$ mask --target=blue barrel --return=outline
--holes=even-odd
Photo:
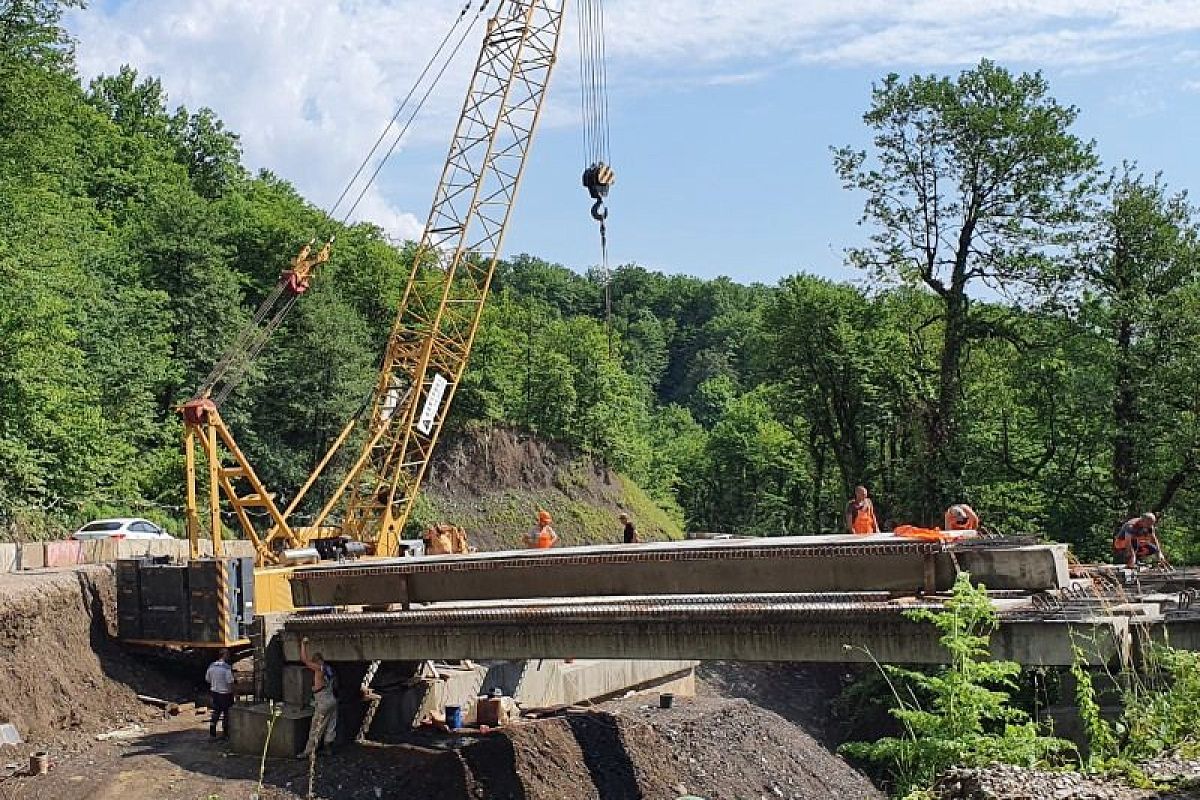
[[[463,715],[461,706],[445,706],[445,715],[447,724],[450,729],[458,729],[463,727]]]

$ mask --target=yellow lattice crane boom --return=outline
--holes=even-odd
[[[425,228],[417,249],[373,393],[364,442],[353,464],[309,528],[337,526],[344,535],[371,545],[377,555],[395,554],[399,536],[408,518],[472,348],[558,52],[565,0],[501,0],[490,19]],[[183,407],[188,478],[186,519],[195,554],[198,540],[206,531],[219,549],[223,496],[244,532],[255,544],[260,566],[278,562],[280,550],[304,543],[288,518],[355,429],[352,421],[286,509],[280,510],[221,420],[209,380],[204,390]],[[208,465],[209,508],[200,514],[195,446],[203,448]],[[252,510],[267,522],[258,531],[247,510]],[[307,265],[315,256],[306,248],[297,261]],[[275,328],[256,319],[256,324],[268,334]],[[317,254],[328,258],[327,248]]]

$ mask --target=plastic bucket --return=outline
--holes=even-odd
[[[445,706],[445,716],[448,727],[452,729],[458,729],[463,727],[463,714],[461,706]]]
[[[659,699],[659,704],[661,709],[668,709],[672,707],[674,702],[675,697],[673,693],[665,692],[660,694]]]

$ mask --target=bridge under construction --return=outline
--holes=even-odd
[[[1192,608],[1200,576],[1183,572],[1134,577],[1114,568],[1070,566],[1065,545],[986,539],[954,543],[909,540],[879,533],[871,536],[790,537],[584,547],[345,563],[297,570],[291,579],[293,602],[305,610],[278,620],[285,656],[295,661],[301,636],[333,661],[441,659],[519,659],[565,657],[608,659],[716,659],[749,661],[943,663],[946,659],[936,627],[910,619],[906,611],[942,609],[959,572],[988,588],[1002,626],[993,637],[993,656],[1032,666],[1069,665],[1076,645],[1096,664],[1136,657],[1145,642],[1167,639],[1180,647],[1200,647],[1200,607]]]

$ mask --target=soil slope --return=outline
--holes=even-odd
[[[122,652],[109,638],[111,620],[115,619],[114,583],[110,569],[104,565],[57,571],[0,575],[0,722],[12,722],[25,739],[51,744],[73,731],[89,732],[155,716],[135,698],[137,693],[164,695],[176,693],[176,687]]]
[[[418,510],[421,523],[448,522],[465,528],[471,544],[482,550],[519,548],[521,536],[533,526],[538,509],[550,511],[563,546],[621,541],[622,528],[616,517],[622,510],[632,516],[643,541],[682,538],[681,522],[655,504],[633,481],[564,445],[507,428],[490,428],[450,436],[439,445]]]

